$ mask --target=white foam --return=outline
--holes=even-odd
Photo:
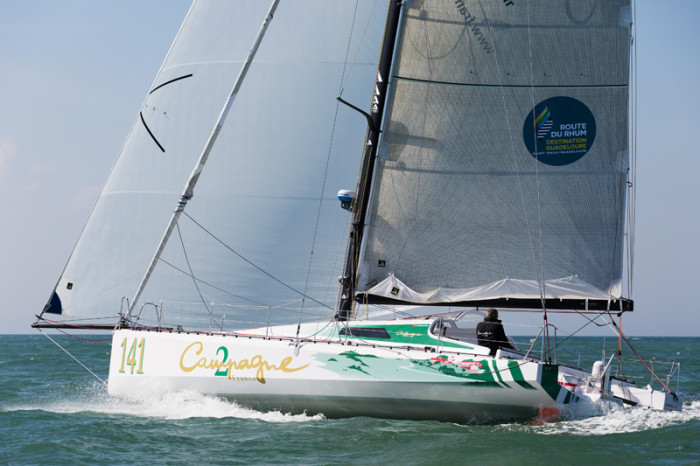
[[[593,436],[637,432],[658,429],[673,425],[678,425],[700,419],[700,400],[685,401],[682,412],[664,411],[656,411],[640,408],[626,408],[609,406],[599,415],[579,419],[565,420],[559,422],[547,424],[534,428],[534,432],[546,435],[552,435],[566,433],[576,435]]]
[[[152,394],[137,400],[109,396],[101,385],[97,385],[74,396],[55,401],[37,401],[32,404],[12,407],[8,407],[7,411],[36,410],[65,414],[86,413],[98,413],[112,415],[120,415],[177,420],[195,418],[226,418],[255,419],[273,423],[286,423],[316,421],[325,419],[322,415],[290,414],[277,411],[263,412],[245,408],[225,399],[189,391],[181,391],[158,395]]]
[[[191,391],[183,391],[145,395],[138,399],[130,399],[110,396],[103,385],[96,382],[87,386],[80,387],[71,394],[63,393],[58,400],[40,399],[21,405],[3,407],[2,411],[38,410],[64,414],[95,413],[176,420],[195,418],[225,418],[254,419],[272,423],[296,423],[325,420],[323,415],[290,414],[277,411],[262,412],[242,407],[232,401]],[[646,431],[700,420],[700,398],[694,397],[685,400],[682,412],[656,411],[640,408],[624,408],[614,405],[593,404],[588,407],[582,406],[573,413],[564,413],[564,420],[539,426],[527,424],[505,424],[500,427],[509,430],[527,430],[536,434],[549,435],[568,434],[586,436],[593,436]]]

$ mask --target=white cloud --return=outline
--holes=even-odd
[[[23,171],[24,179],[22,185],[23,192],[33,192],[40,191],[52,173],[56,173],[56,167],[54,163],[42,161],[33,160],[28,162],[28,164]]]
[[[34,158],[31,154],[25,153],[22,148],[18,148],[18,143],[13,137],[5,135],[0,135],[0,179],[6,192],[18,195],[25,195],[29,193],[39,192],[57,168],[56,163],[52,161],[48,162]],[[19,147],[23,147],[20,143]]]
[[[0,136],[0,180],[4,180],[9,172],[12,161],[15,157],[16,153],[16,146],[13,138],[6,136]]]

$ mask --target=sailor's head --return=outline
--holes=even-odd
[[[492,308],[487,310],[486,319],[489,320],[498,320],[498,312],[496,309]]]

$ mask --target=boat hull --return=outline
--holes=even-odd
[[[109,380],[109,394],[138,398],[157,393],[185,390],[229,398],[246,407],[295,413],[322,414],[328,417],[366,416],[403,419],[428,419],[469,423],[534,418],[540,408],[576,401],[575,397],[557,383],[557,366],[523,361],[500,360],[486,356],[453,351],[437,352],[427,349],[350,344],[340,341],[302,341],[298,346],[293,339],[269,339],[245,336],[117,330],[113,336]]]

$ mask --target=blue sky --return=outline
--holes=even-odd
[[[158,69],[188,9],[190,0],[124,0],[100,1],[0,0],[0,188],[0,292],[3,304],[0,310],[0,333],[31,333],[30,325],[46,303]],[[700,174],[700,93],[697,82],[700,75],[700,56],[696,22],[700,15],[700,4],[697,0],[637,1],[638,121],[637,152],[637,223],[633,297],[637,310],[625,318],[624,329],[628,335],[679,335],[700,336],[700,301],[695,297],[700,284],[700,198],[697,185]]]

